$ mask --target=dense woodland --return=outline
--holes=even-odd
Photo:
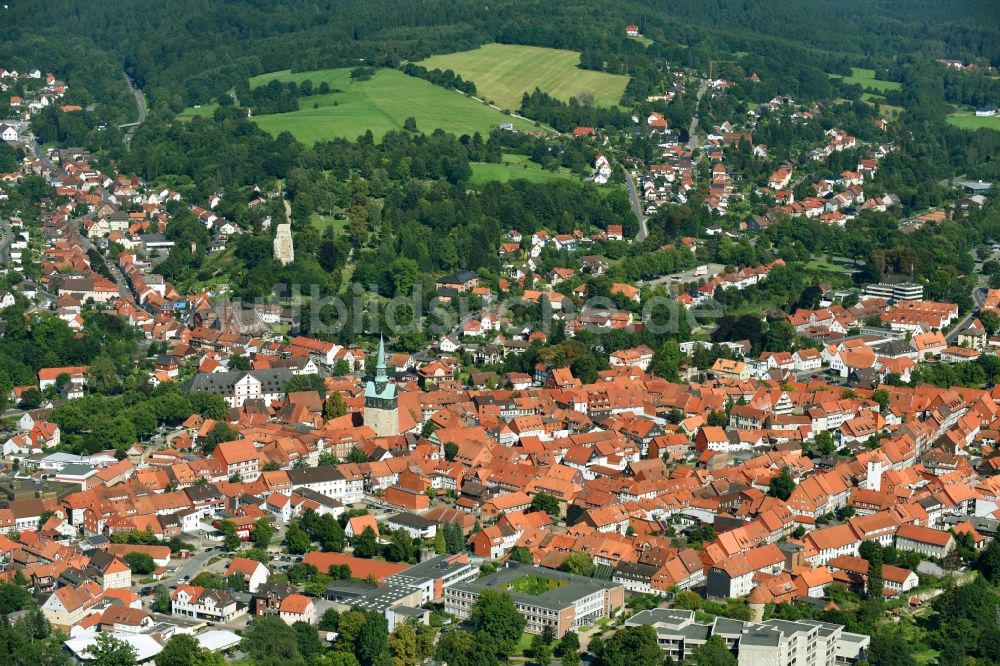
[[[19,66],[28,57],[45,60],[49,69],[63,71],[77,90],[127,114],[128,93],[116,85],[123,67],[150,95],[155,106],[179,109],[216,98],[251,75],[282,69],[305,70],[336,66],[355,66],[360,58],[372,65],[396,65],[435,53],[463,50],[493,41],[566,48],[582,51],[582,66],[632,74],[635,78],[626,96],[641,97],[657,58],[708,69],[709,60],[727,60],[735,50],[749,53],[747,64],[784,91],[807,96],[820,93],[829,85],[821,71],[846,71],[850,65],[890,68],[899,54],[916,53],[932,58],[961,58],[1000,66],[1000,46],[995,38],[998,16],[991,2],[963,0],[951,3],[911,0],[904,15],[893,0],[866,0],[850,3],[850,10],[825,0],[727,1],[706,4],[700,1],[595,3],[590,0],[538,4],[515,0],[504,0],[486,5],[468,0],[399,2],[388,0],[319,0],[308,4],[243,0],[209,3],[186,0],[151,5],[133,0],[97,4],[74,0],[54,0],[46,3],[12,2],[5,14],[6,28],[0,38],[0,60]],[[624,37],[621,26],[631,20],[656,43],[648,48]]]

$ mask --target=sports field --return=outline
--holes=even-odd
[[[599,106],[612,106],[618,104],[629,80],[627,76],[579,69],[579,52],[521,45],[489,44],[470,51],[435,56],[418,63],[430,69],[450,69],[476,85],[478,96],[508,110],[519,109],[523,93],[532,91],[537,88],[563,101],[587,94],[592,95],[594,103]]]
[[[862,86],[862,88],[869,88],[883,92],[890,90],[896,90],[901,88],[901,84],[897,82],[885,81],[877,79],[875,70],[869,69],[852,67],[852,75],[846,77],[829,73],[830,78],[835,78],[842,79],[849,84],[857,84]]]
[[[1000,130],[1000,115],[980,117],[971,112],[956,112],[948,115],[947,122],[959,128],[973,130],[981,128]]]
[[[500,163],[471,163],[472,175],[471,182],[478,185],[490,181],[508,182],[514,180],[523,179],[533,182],[545,182],[560,178],[574,178],[573,174],[566,168],[561,168],[556,172],[545,170],[538,164],[530,161],[526,155],[504,154]]]
[[[309,79],[316,88],[324,81],[330,85],[331,93],[299,98],[299,111],[287,113],[256,116],[252,119],[264,130],[274,135],[287,131],[306,144],[335,137],[354,139],[370,129],[378,141],[389,131],[401,129],[407,117],[414,116],[419,131],[429,133],[438,128],[456,134],[488,133],[491,129],[507,122],[524,129],[535,129],[532,124],[515,119],[455,91],[446,89],[395,70],[379,69],[369,81],[355,81],[350,78],[350,68],[291,73],[286,70],[253,77],[250,81],[251,87],[261,86],[274,79],[299,82]]]

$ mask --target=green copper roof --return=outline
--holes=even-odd
[[[388,382],[386,360],[385,356],[384,341],[380,335],[380,343],[377,358],[375,376],[373,381],[367,381],[365,389],[365,399],[396,400],[396,388],[394,384]]]

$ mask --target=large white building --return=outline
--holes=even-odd
[[[690,658],[695,649],[703,645],[713,636],[720,636],[736,657],[740,666],[837,666],[851,664],[866,657],[870,636],[846,632],[841,625],[809,620],[796,621],[772,620],[760,623],[752,623],[718,617],[710,624],[702,624],[695,621],[695,612],[691,610],[657,608],[638,613],[626,622],[626,626],[651,626],[656,630],[659,647],[676,662]]]
[[[282,398],[285,393],[285,387],[295,374],[291,370],[283,368],[277,369],[207,373],[197,374],[188,385],[188,391],[204,391],[217,394],[224,398],[229,407],[242,407],[247,400],[262,400],[268,407],[273,402]]]
[[[178,586],[172,595],[171,614],[225,623],[246,612],[246,607],[240,607],[237,602],[228,592],[183,584]]]
[[[536,567],[510,566],[491,575],[475,580],[461,582],[445,589],[445,610],[463,620],[467,620],[476,601],[484,590],[491,589],[505,592],[511,596],[517,610],[527,621],[525,632],[539,635],[549,626],[559,638],[567,631],[592,626],[602,618],[608,617],[624,604],[625,587],[620,583],[583,577]],[[538,583],[548,583],[548,589],[540,594],[531,594],[518,591],[527,578],[535,578]]]
[[[322,466],[310,468],[291,469],[287,472],[294,492],[304,488],[308,489],[330,498],[335,499],[345,505],[352,504],[361,500],[364,494],[364,482],[362,478],[349,479],[334,466]]]

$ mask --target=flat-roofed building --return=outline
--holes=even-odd
[[[895,284],[883,283],[876,283],[870,284],[865,287],[865,291],[866,295],[893,300],[923,300],[923,285],[915,283],[904,282]]]
[[[839,666],[852,664],[866,657],[871,637],[844,631],[843,626],[819,621],[798,621],[772,620],[760,623],[743,622],[726,618],[717,618],[710,624],[696,623],[694,610],[657,608],[638,613],[626,622],[626,626],[651,626],[656,630],[659,647],[676,662],[689,658],[697,648],[703,645],[713,636],[720,636],[736,657],[739,666],[784,666],[788,664],[799,666]]]
[[[479,566],[470,562],[467,552],[452,555],[442,554],[424,561],[385,579],[386,584],[410,586],[421,590],[421,603],[432,601],[443,597],[445,589],[459,583],[476,579],[479,572]]]
[[[492,589],[510,595],[517,609],[527,619],[526,632],[540,635],[548,625],[554,629],[559,638],[567,631],[593,625],[602,617],[607,617],[624,604],[625,587],[620,583],[583,577],[538,567],[510,565],[496,573],[476,580],[459,583],[445,589],[445,610],[463,620],[469,619],[472,607],[485,590]]]

